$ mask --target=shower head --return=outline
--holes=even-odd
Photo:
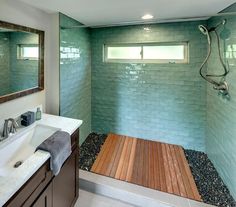
[[[227,21],[225,20],[227,19],[223,19],[222,21],[218,23],[215,27],[210,28],[208,31],[210,32],[214,31],[220,26],[225,25]]]
[[[226,40],[230,38],[231,34],[230,28],[229,30],[226,26],[227,21],[226,23],[226,19],[225,18],[222,22],[223,28],[220,34],[220,38],[223,40]]]
[[[223,40],[226,40],[230,38],[231,34],[231,32],[228,28],[224,28],[220,34],[220,38]]]

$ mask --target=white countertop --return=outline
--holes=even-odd
[[[3,206],[23,185],[49,158],[50,156],[48,152],[42,151],[38,150],[40,151],[37,151],[31,156],[26,160],[24,162],[21,166],[13,170],[15,172],[8,176],[4,177],[0,177],[0,206]],[[38,121],[37,121],[32,125],[42,124],[40,125],[45,125],[58,128],[71,134],[78,128],[82,125],[82,120],[80,120],[68,118],[57,116],[46,114],[42,114],[42,119]],[[3,140],[2,144],[0,141],[0,146],[5,144]],[[21,130],[22,131],[24,129],[20,129],[19,131]],[[11,136],[10,138],[7,139],[11,139]],[[25,129],[27,128],[26,126]]]

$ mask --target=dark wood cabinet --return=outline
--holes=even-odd
[[[78,181],[79,177],[78,166],[78,158],[79,150],[78,148],[79,132],[78,128],[71,136],[71,140],[72,152],[61,168],[60,172],[57,176],[53,176],[52,172],[50,170],[50,164],[49,160],[33,175],[3,207],[73,207],[78,197]]]
[[[32,206],[37,207],[53,207],[53,186],[51,182],[38,198],[33,204]]]
[[[76,191],[77,185],[77,172],[75,169],[76,162],[78,162],[77,157],[77,150],[74,150],[72,154],[65,164],[63,168],[53,181],[53,203],[55,207],[62,207],[71,206],[75,202],[75,198],[77,198],[77,189]]]

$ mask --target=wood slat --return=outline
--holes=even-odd
[[[133,171],[132,175],[131,182],[135,184],[138,184],[139,174],[139,170],[136,169],[139,169],[140,161],[140,154],[141,156],[140,150],[141,144],[139,140],[140,139],[136,139],[136,148],[134,160],[134,164]]]
[[[177,195],[196,200],[201,201],[201,197],[196,186],[183,150],[181,146],[166,144],[158,142],[150,141],[134,138],[113,134],[109,134],[97,158],[92,167],[92,172],[104,175],[150,188],[163,191],[168,193],[172,193]]]
[[[142,181],[141,185],[142,185],[146,187],[150,186],[148,185],[148,181],[149,170],[148,161],[148,146],[146,141],[144,140],[142,140],[143,152],[143,166],[141,170],[142,170]]]
[[[120,147],[121,142],[122,144],[122,139],[120,139],[115,136],[113,136],[114,141],[114,145],[115,145],[113,149],[109,165],[107,167],[106,171],[104,175],[109,176],[110,176],[112,168],[113,168],[115,161],[116,156]]]
[[[116,179],[120,179],[121,174],[125,159],[127,149],[128,145],[128,139],[124,137],[123,136],[124,141],[125,139],[124,144],[120,157],[117,169],[116,170],[115,177]]]
[[[170,168],[171,181],[173,189],[173,193],[179,195],[179,190],[176,174],[175,168],[175,164],[173,160],[173,157],[171,153],[170,145],[165,145],[165,147],[167,151],[167,157]]]
[[[152,142],[153,157],[154,161],[153,159],[154,165],[154,178],[155,188],[153,189],[160,190],[161,190],[161,186],[160,181],[161,180],[160,165],[158,149],[158,144],[157,146],[156,142]],[[152,182],[152,181],[153,180],[149,181]]]
[[[176,157],[176,153],[175,152],[174,147],[173,145],[169,145],[170,151],[171,151],[171,155],[173,160],[174,166],[174,171],[176,176],[177,186],[178,184],[179,194],[184,197],[186,197],[187,196],[184,185],[183,180],[181,174],[181,172],[179,168],[178,162]]]
[[[127,173],[130,159],[132,144],[132,138],[126,137],[127,143],[127,148],[124,156],[124,158],[125,156],[123,165],[119,179],[122,180],[126,180]]]
[[[149,153],[149,141],[145,141],[145,186],[148,187],[149,187],[149,174],[150,168]]]
[[[119,137],[120,141],[120,145],[116,154],[115,157],[114,161],[113,166],[110,173],[110,177],[113,177],[114,179],[116,172],[116,171],[118,167],[119,162],[123,148],[125,140],[125,138],[123,137]]]
[[[126,180],[127,182],[131,182],[134,169],[134,165],[135,155],[137,143],[137,139],[133,138],[132,140],[131,138],[132,142],[131,151],[130,156],[128,168],[127,173]]]
[[[194,199],[194,195],[188,179],[187,174],[185,170],[185,168],[184,163],[183,163],[181,158],[179,154],[179,148],[178,146],[174,146],[176,156],[179,166],[181,172],[182,178],[185,188],[185,189],[187,196],[185,196],[191,199]]]
[[[144,150],[144,146],[142,141],[144,140],[138,139],[138,143],[140,143],[139,155],[140,155],[139,159],[138,163],[139,162],[138,168],[136,169],[134,169],[138,172],[138,176],[136,181],[138,185],[142,185],[143,183],[142,184],[143,180],[143,175],[144,177],[143,172],[143,166]]]
[[[156,141],[158,155],[159,159],[158,157],[159,165],[159,169],[158,173],[160,173],[160,190],[166,192],[167,192],[167,187],[165,178],[164,163],[162,148],[161,144],[157,142]]]
[[[149,178],[149,182],[148,184],[150,188],[155,189],[155,177],[159,175],[153,176],[155,175],[154,172],[155,174],[154,169],[155,164],[154,155],[153,146],[153,142],[150,142],[148,143],[149,149],[148,148],[149,154],[149,176],[148,174]]]
[[[117,138],[116,140],[115,137],[113,134],[110,136],[111,142],[109,143],[109,147],[107,147],[108,149],[105,155],[104,161],[101,168],[100,173],[107,176],[110,175],[106,173],[108,168],[109,168],[109,166],[111,163],[111,161],[113,153],[114,148],[115,148]]]
[[[161,144],[162,151],[163,155],[164,168],[166,181],[167,191],[170,193],[178,193],[178,191],[174,191],[173,188],[176,187],[173,182],[172,180],[174,180],[173,175],[174,171],[172,162],[170,162],[171,157],[170,156],[168,146],[167,146],[163,144]]]
[[[115,148],[116,140],[118,140],[114,138],[114,135],[111,135],[110,138],[111,140],[110,145],[105,155],[106,155],[104,159],[104,163],[103,161],[100,172],[101,174],[106,175],[106,173],[107,169],[112,157],[114,146]]]
[[[91,169],[91,171],[96,172],[100,172],[100,170],[104,161],[104,159],[106,156],[106,154],[109,148],[109,146],[112,140],[109,138],[113,135],[111,134],[109,134],[103,145],[101,150],[96,159]]]
[[[193,177],[187,161],[183,150],[182,148],[179,148],[179,155],[181,158],[184,165],[184,168],[186,172],[188,179],[189,182],[194,196],[195,201],[196,200],[201,200],[201,197],[197,189],[197,187],[194,181],[194,178]]]

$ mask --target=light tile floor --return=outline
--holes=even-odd
[[[79,198],[76,203],[74,207],[135,207],[135,206],[124,203],[120,201],[116,200],[103,196],[102,196],[88,192],[83,190],[79,190]]]

